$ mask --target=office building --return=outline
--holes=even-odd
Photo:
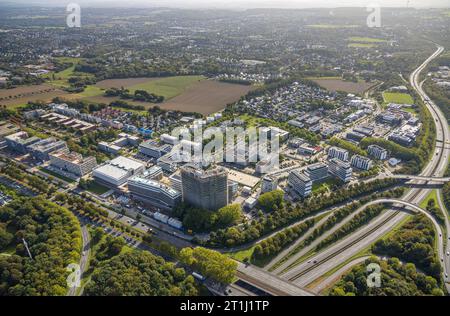
[[[312,191],[312,186],[313,182],[310,177],[306,174],[298,170],[294,170],[289,174],[288,181],[289,186],[302,197],[306,197],[310,195]]]
[[[339,160],[344,161],[348,161],[349,156],[349,152],[347,150],[337,147],[331,147],[328,151],[328,159],[338,158]]]
[[[155,180],[161,180],[163,177],[163,171],[161,167],[157,166],[154,166],[150,168],[143,173],[143,177],[147,179]]]
[[[387,150],[377,145],[370,145],[367,150],[370,155],[376,159],[380,160],[384,160],[387,159],[387,154],[388,156]]]
[[[172,188],[180,192],[182,192],[182,183],[181,176],[179,171],[177,171],[169,177],[170,185]]]
[[[266,176],[262,179],[261,192],[262,193],[271,192],[276,190],[278,186],[278,180],[276,177]]]
[[[158,159],[170,152],[172,150],[172,146],[168,144],[163,145],[159,145],[158,142],[154,141],[145,141],[147,142],[142,142],[139,146],[139,152],[149,157],[152,157]]]
[[[175,145],[179,143],[179,141],[178,137],[172,136],[168,134],[162,134],[160,137],[161,142],[172,145]]]
[[[123,185],[131,177],[135,175],[139,175],[143,173],[145,168],[144,164],[132,159],[120,156],[112,160],[103,164],[94,170],[93,173],[94,179],[100,183],[102,183],[110,187],[117,187]]]
[[[27,133],[23,131],[10,135],[6,136],[5,139],[7,145],[10,149],[19,153],[24,154],[28,153],[28,146],[38,142],[42,139],[39,138],[34,136],[33,137],[29,137]]]
[[[369,158],[358,155],[354,155],[351,160],[351,166],[362,170],[370,170],[372,167],[372,162]]]
[[[132,198],[157,207],[167,209],[171,209],[179,203],[181,202],[181,193],[159,182],[152,180],[140,177],[133,177],[128,180],[128,189]]]
[[[305,173],[310,177],[311,181],[315,182],[318,181],[325,179],[328,177],[328,165],[323,163],[316,163],[311,165],[310,165],[306,168],[306,172]]]
[[[208,210],[217,210],[227,205],[228,203],[228,172],[226,169],[219,167],[205,171],[194,167],[190,165],[186,165],[181,169],[182,187],[183,190],[182,195],[185,202],[197,207]]]
[[[87,157],[83,158],[82,155],[75,152],[70,153],[64,150],[60,151],[57,151],[50,154],[50,165],[55,168],[60,170],[66,172],[73,174],[79,177],[81,177],[89,173],[97,166],[97,162],[95,157]]]
[[[28,146],[27,148],[30,154],[36,159],[42,161],[46,161],[50,160],[50,153],[57,151],[63,151],[67,153],[70,152],[65,141],[59,140],[53,137],[49,137],[51,138],[43,139]]]
[[[350,164],[351,163],[345,162],[337,158],[332,158],[329,162],[329,170],[330,174],[331,174],[346,183],[351,181],[352,174],[353,171]]]

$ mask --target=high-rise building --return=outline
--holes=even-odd
[[[186,165],[181,170],[183,200],[191,205],[208,210],[217,210],[227,205],[228,203],[228,173],[226,169],[219,167],[209,170],[203,171],[205,170],[198,169],[190,165]]]
[[[337,158],[334,158],[329,161],[329,173],[338,178],[344,182],[348,182],[351,180],[352,174],[352,169],[350,163],[346,162],[345,162]]]
[[[387,159],[387,154],[388,156],[387,150],[377,145],[371,145],[369,146],[368,147],[368,153],[375,158],[379,160],[383,160]]]
[[[307,168],[305,173],[308,175],[313,182],[319,181],[328,177],[328,165],[323,163],[314,163],[316,164],[309,165]]]
[[[288,181],[289,186],[301,196],[306,197],[310,195],[312,191],[312,185],[313,183],[310,177],[306,174],[298,170],[294,170],[289,174]]]
[[[369,159],[369,158],[358,155],[354,155],[351,160],[351,166],[362,170],[370,170],[372,167],[372,160]]]
[[[337,158],[342,161],[347,161],[349,157],[349,153],[347,150],[337,147],[331,147],[328,151],[328,159]]]

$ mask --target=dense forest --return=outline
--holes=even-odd
[[[190,274],[189,276],[183,268],[177,268],[174,263],[166,262],[163,258],[155,256],[148,252],[144,251],[134,251],[118,255],[109,260],[100,263],[93,273],[90,281],[85,288],[84,294],[88,296],[194,296],[198,294],[194,279]]]
[[[79,223],[73,214],[67,210],[41,197],[34,198],[19,198],[0,209],[0,235],[3,235],[0,252],[5,251],[6,255],[0,256],[0,296],[9,295],[19,296],[26,295],[65,295],[67,291],[66,279],[68,275],[66,268],[70,263],[79,263],[82,241]],[[21,239],[27,242],[32,258],[31,260]]]
[[[372,249],[374,253],[398,258],[407,262],[412,262],[421,270],[440,281],[440,274],[441,270],[439,260],[435,252],[435,233],[433,225],[425,215],[421,214],[415,216],[399,230],[388,238],[377,241]]]
[[[419,296],[428,295],[443,296],[443,291],[439,287],[435,279],[420,272],[416,268],[412,263],[403,264],[398,258],[391,258],[386,261],[380,260],[374,257],[368,259],[362,264],[355,267],[348,273],[330,290],[329,295],[334,296]],[[367,287],[367,278],[369,274],[365,268],[371,263],[375,263],[379,265],[381,269],[381,287]]]

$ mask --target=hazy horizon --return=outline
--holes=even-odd
[[[216,8],[237,9],[260,8],[324,8],[347,7],[364,7],[369,4],[378,4],[383,7],[414,7],[418,8],[435,7],[450,7],[450,1],[446,0],[431,0],[426,2],[419,0],[336,0],[331,1],[323,0],[229,0],[226,1],[222,0],[133,0],[127,1],[125,5],[123,1],[113,0],[71,0],[67,1],[53,0],[0,0],[0,4],[16,5],[24,5],[28,4],[32,5],[51,6],[65,6],[72,2],[88,7],[105,7],[109,6],[114,7],[166,7],[189,8]]]

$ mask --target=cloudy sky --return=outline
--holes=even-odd
[[[366,6],[367,4],[376,3],[382,6],[406,7],[408,3],[412,7],[450,7],[450,0],[129,0],[125,1],[113,0],[0,0],[1,3],[62,5],[64,6],[71,2],[77,3],[83,6],[149,6],[189,7],[218,8],[265,8],[269,7],[290,8],[334,7],[361,6]]]

